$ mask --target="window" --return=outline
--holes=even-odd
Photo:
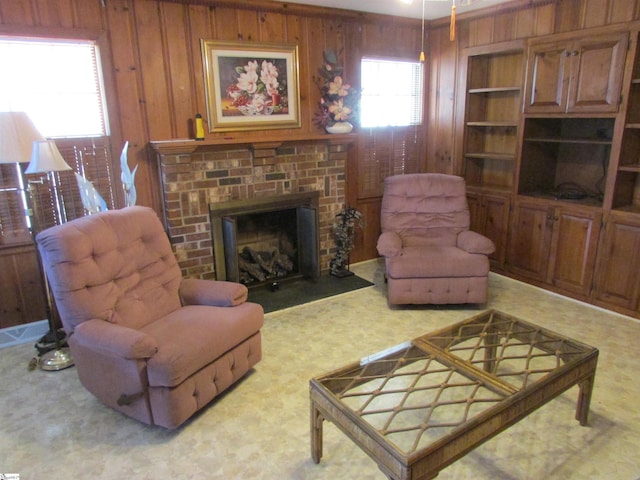
[[[3,66],[3,73],[0,77],[0,111],[25,111],[42,134],[47,138],[101,136],[108,136],[98,58],[98,50],[93,41],[40,41],[0,38],[0,62]]]
[[[392,126],[403,126],[418,125],[422,123],[423,101],[423,64],[419,62],[409,61],[369,58],[365,57],[361,61],[361,85],[362,89],[361,104],[361,126],[365,128]]]
[[[56,172],[41,179],[29,177],[39,229],[84,215],[84,210],[74,172],[80,174],[93,183],[110,208],[115,208],[114,174],[110,149],[108,125],[100,67],[99,50],[95,42],[84,40],[70,41],[0,37],[0,63],[3,67],[0,73],[0,111],[25,111],[43,136],[54,139],[62,155],[74,171],[69,172]],[[30,241],[29,221],[24,212],[24,177],[22,173],[27,165],[0,164],[0,246]]]

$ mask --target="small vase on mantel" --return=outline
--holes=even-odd
[[[327,132],[331,134],[346,134],[351,132],[354,126],[348,122],[344,121],[342,122],[336,122],[334,125],[325,127]]]

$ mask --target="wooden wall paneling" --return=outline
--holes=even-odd
[[[358,229],[354,241],[354,249],[351,254],[350,261],[354,263],[378,257],[376,246],[381,229],[380,224],[380,220],[381,202],[379,198],[374,199],[367,199],[359,201],[354,207],[363,215],[363,224],[362,229]]]
[[[453,159],[454,155],[455,88],[457,80],[457,42],[450,42],[448,28],[439,28],[430,32],[429,39],[429,52],[427,73],[429,77],[428,106],[428,114],[426,138],[426,156],[424,168],[429,172],[436,173],[454,173]]]
[[[35,26],[34,14],[30,3],[23,1],[17,2],[14,0],[0,0],[0,24],[5,25]]]
[[[213,39],[223,41],[235,41],[239,40],[239,28],[236,10],[228,8],[216,7],[211,9],[214,19],[214,24],[215,28],[213,34]]]
[[[640,7],[640,3],[636,0],[610,0],[609,4],[608,21],[610,23],[618,23],[638,19],[638,12]]]
[[[194,130],[192,126],[194,116],[197,112],[196,99],[193,94],[195,89],[192,72],[194,56],[199,56],[199,50],[193,51],[189,37],[186,6],[172,3],[162,2],[161,7],[162,34],[163,42],[162,49],[164,56],[171,114],[165,121],[171,124],[172,132],[171,138],[194,138]]]
[[[555,33],[567,32],[568,31],[578,30],[585,17],[584,9],[585,5],[583,0],[563,0],[556,5],[556,29]]]
[[[306,78],[300,70],[300,82],[305,84],[304,88],[308,94],[308,98],[307,102],[302,102],[302,111],[309,111],[309,116],[303,116],[302,123],[302,129],[305,131],[313,131],[318,128],[313,123],[313,116],[317,111],[320,98],[320,93],[317,83],[319,76],[318,72],[324,62],[324,51],[328,48],[334,48],[327,45],[324,38],[324,28],[323,21],[317,17],[308,17],[303,20],[306,25],[303,36],[305,48],[300,48],[300,61],[301,65],[306,63],[307,73]]]
[[[611,0],[584,0],[584,7],[582,12],[584,17],[581,23],[582,27],[585,28],[596,27],[606,25],[609,19],[609,10],[611,6]]]
[[[32,244],[23,246],[0,250],[0,328],[24,324],[46,318],[44,297],[42,288],[40,272]]]
[[[104,3],[100,0],[74,0],[74,26],[81,26],[84,28],[90,28],[104,31],[106,28],[106,18],[105,11],[109,2]]]
[[[286,15],[287,43],[298,45],[298,49],[299,63],[298,67],[301,125],[301,131],[312,131],[318,128],[312,122],[313,115],[318,107],[319,98],[320,94],[317,87],[312,78],[316,76],[322,60],[322,51],[316,48],[310,49],[311,44],[315,44],[310,35],[308,21],[304,18],[292,15]],[[315,54],[312,59],[309,54],[312,49]],[[320,55],[319,59],[316,55]]]
[[[501,15],[494,17],[494,22],[493,43],[495,43],[512,40],[518,38],[518,30],[519,24],[518,19],[520,11],[508,11]]]
[[[37,24],[53,27],[69,27],[78,26],[74,21],[74,15],[72,1],[70,0],[56,0],[52,1],[42,0],[37,0],[33,3],[36,7],[37,17]]]
[[[260,41],[265,42],[287,43],[287,28],[286,16],[278,13],[262,11],[258,13],[259,37]]]
[[[158,2],[137,2],[133,4],[135,11],[135,22],[139,52],[140,68],[139,75],[141,75],[143,88],[143,102],[148,124],[148,140],[164,140],[174,138],[171,124],[174,120],[169,102],[170,95],[168,90],[167,75],[171,72],[167,69],[165,56],[162,27],[160,16],[160,10]]]
[[[236,12],[238,27],[237,36],[238,40],[241,40],[249,42],[257,42],[261,40],[260,35],[260,30],[258,24],[258,12],[256,11],[242,9],[238,9]]]
[[[469,46],[476,46],[489,44],[494,42],[493,37],[494,37],[495,17],[491,16],[484,17],[480,17],[476,19],[471,19],[468,21],[469,29]]]
[[[206,106],[206,100],[204,74],[201,44],[201,39],[208,40],[214,37],[209,7],[203,6],[198,6],[192,5],[188,6],[187,15],[189,27],[190,43],[190,47],[192,54],[190,61],[191,66],[190,70],[192,77],[191,81],[194,89],[191,93],[194,102],[195,113],[199,113],[203,116],[203,120],[207,123]],[[194,125],[191,125],[191,132],[195,130]],[[205,133],[208,129],[205,125]]]
[[[556,15],[555,4],[544,5],[535,7],[534,12],[535,12],[533,36],[540,36],[552,34],[555,32]]]
[[[137,164],[136,185],[138,203],[159,209],[157,175],[149,166],[150,161],[148,157],[147,146],[148,137],[146,116],[144,108],[144,98],[142,90],[142,80],[139,74],[140,70],[134,11],[128,0],[110,0],[106,10],[106,19],[111,55],[111,76],[115,92],[107,92],[107,97],[114,96],[108,103],[117,103],[117,118],[113,117],[116,112],[110,111],[111,124],[119,124],[123,143],[129,140],[128,158],[131,168]],[[122,146],[112,142],[112,154],[119,157]]]
[[[536,8],[528,8],[526,9],[522,9],[517,12],[516,20],[515,37],[516,39],[529,37],[533,36],[536,28],[535,22],[536,14]]]

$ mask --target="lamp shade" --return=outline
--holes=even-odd
[[[50,140],[46,141],[34,141],[31,156],[31,160],[25,172],[27,174],[51,172],[52,171],[58,171],[71,170],[71,168],[65,161],[58,149],[54,141]]]
[[[0,163],[24,163],[29,161],[31,157],[32,145],[34,141],[41,141],[45,139],[38,131],[26,113],[22,112],[0,112]]]

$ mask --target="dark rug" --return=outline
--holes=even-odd
[[[249,289],[249,301],[263,305],[265,313],[271,312],[321,299],[374,285],[372,283],[355,275],[339,278],[323,273],[318,280],[298,279],[279,282],[277,290],[272,290],[271,285],[254,286]]]

